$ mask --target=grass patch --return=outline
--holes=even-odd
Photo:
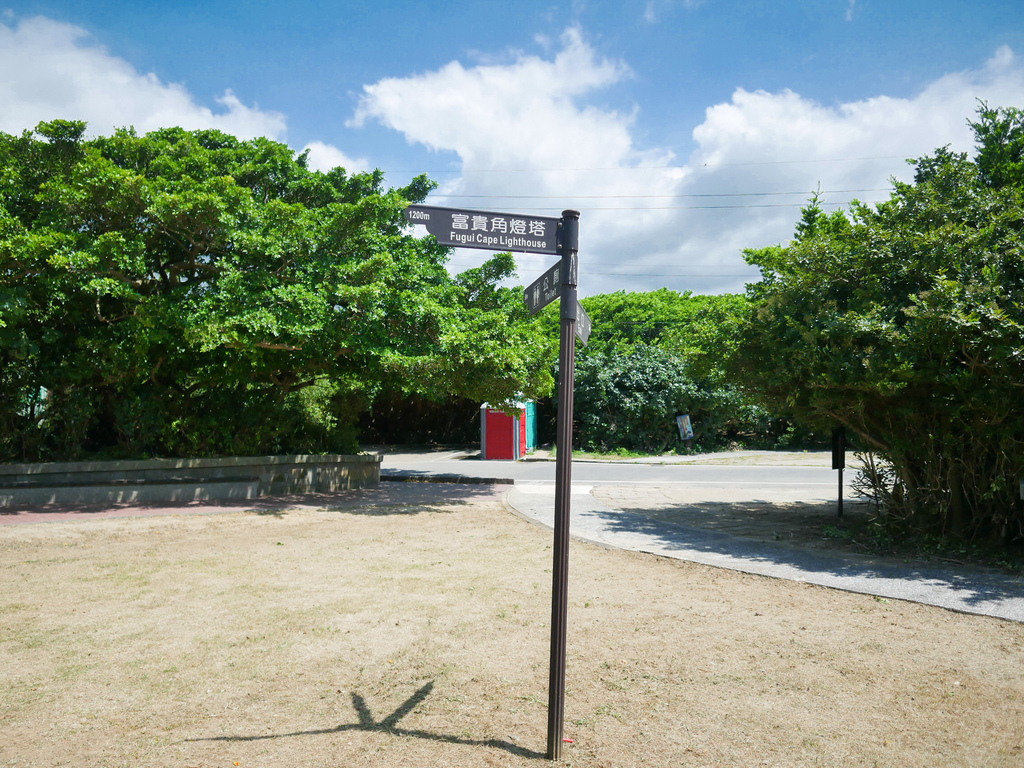
[[[911,534],[895,532],[885,527],[877,518],[868,518],[845,520],[840,524],[823,526],[822,534],[826,538],[847,542],[867,554],[920,561],[933,561],[996,568],[1017,575],[1024,575],[1024,547],[1018,546],[1010,548],[1000,547],[978,542],[967,542],[950,537],[931,534]]]

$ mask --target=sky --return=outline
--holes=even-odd
[[[16,133],[55,118],[87,120],[91,136],[132,125],[141,133],[165,126],[214,127],[244,138],[267,136],[309,154],[314,168],[381,169],[396,188],[423,172],[440,184],[427,204],[555,216],[568,207],[580,210],[580,295],[662,288],[699,293],[740,292],[758,273],[743,261],[742,251],[790,241],[802,206],[817,189],[827,209],[886,199],[893,178],[911,180],[909,160],[944,146],[971,153],[974,139],[967,123],[981,99],[993,106],[1024,106],[1024,3],[1015,0],[519,0],[515,2],[383,0],[364,2],[225,0],[0,0],[0,131]],[[517,255],[520,285],[529,283],[555,261],[553,256]],[[459,249],[449,263],[453,272],[479,265],[487,253]]]

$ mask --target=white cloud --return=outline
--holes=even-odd
[[[639,152],[634,148],[630,130],[635,116],[576,103],[588,93],[612,86],[632,75],[624,63],[598,58],[577,29],[570,29],[562,35],[562,49],[550,60],[521,54],[513,64],[467,68],[455,61],[436,71],[405,78],[390,78],[368,86],[350,125],[359,126],[372,119],[403,133],[408,141],[458,153],[463,163],[463,177],[443,188],[451,204],[468,205],[472,195],[502,195],[477,206],[509,211],[525,207],[546,215],[558,215],[562,209],[583,201],[572,196],[603,193],[613,186],[618,194],[670,194],[681,172],[665,168],[674,156],[667,151]],[[608,217],[597,216],[587,224],[588,237],[619,237],[620,229],[601,225]],[[621,174],[618,170],[639,164],[659,166],[662,170],[653,174]],[[520,257],[524,281],[542,262],[541,257]],[[652,224],[666,217],[660,212],[637,212],[634,219]],[[515,197],[552,195],[539,202]],[[512,168],[512,173],[491,173]]]
[[[708,107],[704,121],[692,131],[697,148],[683,166],[668,149],[639,150],[632,139],[638,112],[624,113],[596,107],[586,99],[631,76],[627,64],[600,58],[575,28],[562,36],[562,49],[552,58],[520,55],[511,65],[466,67],[455,61],[436,71],[368,84],[351,124],[359,127],[372,119],[403,133],[408,141],[440,151],[456,151],[462,162],[462,176],[444,185],[436,203],[497,210],[527,209],[554,216],[564,207],[581,208],[581,292],[589,294],[622,289],[641,290],[663,286],[699,292],[739,290],[752,273],[742,260],[741,250],[789,240],[801,206],[820,184],[827,202],[884,200],[886,192],[846,192],[886,188],[893,174],[906,178],[912,173],[904,161],[950,143],[959,151],[971,150],[972,135],[965,121],[973,115],[980,97],[994,106],[1024,104],[1024,70],[1006,47],[979,69],[945,75],[911,98],[879,97],[826,107],[790,91],[775,93],[737,89],[729,102]],[[519,256],[521,282],[529,282],[552,258]],[[483,255],[459,253],[453,265],[465,267]]]
[[[737,89],[730,102],[707,108],[705,121],[693,131],[700,148],[690,157],[690,164],[702,170],[687,186],[706,191],[811,191],[817,187],[838,192],[824,195],[826,202],[845,202],[854,197],[870,202],[887,198],[885,191],[843,193],[838,190],[869,190],[885,188],[892,176],[910,181],[914,170],[903,160],[928,154],[940,146],[950,145],[956,151],[972,152],[974,136],[966,121],[974,116],[978,99],[988,100],[993,106],[1015,105],[1024,102],[1024,71],[1008,48],[1002,48],[980,69],[941,76],[913,98],[882,97],[825,107],[789,91],[779,93],[753,92]],[[790,240],[798,213],[795,209],[739,209],[729,216],[730,224],[716,235],[695,212],[687,216],[698,247],[683,243],[674,250],[678,258],[699,258],[699,253],[714,252],[720,264],[730,261],[729,252]],[[766,203],[783,202],[786,198],[764,198]]]
[[[907,179],[911,172],[901,158],[920,156],[949,143],[958,151],[970,151],[973,137],[967,123],[981,98],[995,106],[1024,104],[1024,68],[1009,48],[1002,48],[977,69],[943,75],[910,99],[880,95],[862,101],[824,105],[787,90],[775,93],[737,89],[728,102],[710,106],[692,135],[697,149],[681,160],[668,148],[638,148],[633,137],[643,113],[596,106],[595,98],[632,77],[628,64],[599,56],[576,27],[566,31],[550,55],[511,54],[510,63],[467,66],[455,61],[435,71],[367,84],[350,126],[378,122],[405,135],[408,142],[459,155],[462,171],[431,199],[440,204],[558,215],[564,207],[581,208],[581,289],[585,295],[619,289],[641,290],[662,286],[699,291],[739,290],[751,270],[742,262],[741,249],[789,240],[802,203],[820,183],[826,202],[884,199],[886,193],[830,191],[885,188],[893,173]],[[283,141],[286,127],[284,115],[246,105],[228,90],[215,111],[203,106],[181,85],[164,83],[94,44],[83,29],[43,18],[0,22],[0,131],[17,132],[54,118],[87,120],[94,135],[132,124],[141,132],[170,125],[219,128],[242,138],[263,135]],[[320,142],[309,142],[310,166],[323,171],[340,165],[351,172],[369,169],[369,163]],[[553,260],[549,257],[519,256],[522,282],[528,282]],[[454,263],[461,268],[480,261],[481,252],[460,253]],[[789,196],[758,196],[767,192],[797,193]]]
[[[33,128],[41,121],[60,119],[86,120],[89,124],[89,134],[108,134],[115,128],[131,126],[142,132],[170,126],[181,126],[187,129],[216,128],[243,138],[265,136],[279,140],[285,136],[286,120],[280,113],[246,106],[229,90],[216,100],[223,108],[217,112],[198,104],[182,85],[162,83],[154,74],[140,74],[128,63],[90,42],[88,33],[82,28],[41,17],[24,19],[12,27],[0,22],[0,130],[10,133]]]
[[[563,35],[563,49],[552,62],[531,56],[520,56],[513,65],[483,65],[467,69],[456,61],[438,71],[405,78],[389,78],[364,87],[365,93],[350,125],[358,127],[371,118],[405,134],[408,140],[436,149],[455,150],[472,165],[508,167],[509,163],[524,162],[535,168],[539,161],[555,161],[564,164],[567,157],[590,158],[600,151],[627,152],[631,142],[628,130],[629,119],[614,113],[575,108],[573,97],[616,83],[628,75],[628,69],[621,64],[605,60],[598,61],[577,30],[571,29]],[[552,119],[561,124],[557,135],[550,131]],[[568,146],[560,140],[569,137],[573,140]]]
[[[90,135],[107,135],[117,128],[133,126],[141,133],[177,125],[189,130],[215,128],[243,139],[265,136],[278,141],[285,141],[286,118],[280,113],[245,105],[230,89],[215,101],[223,108],[216,112],[195,102],[194,97],[180,84],[162,82],[153,74],[140,74],[126,61],[91,43],[86,29],[36,16],[9,26],[0,21],[0,131],[15,133],[34,128],[40,121],[59,119],[86,120]],[[353,159],[335,147],[318,141],[307,144],[311,169],[326,171],[339,165],[351,173],[370,169],[366,159]],[[3,14],[5,19],[12,19],[14,14]]]
[[[353,159],[336,147],[314,140],[303,149],[309,151],[308,165],[311,170],[326,172],[338,167],[344,168],[349,175],[370,170],[370,163],[364,158]]]
[[[949,143],[963,150],[970,149],[972,134],[966,121],[974,114],[979,97],[1000,105],[1018,104],[1024,92],[1024,71],[1018,66],[1011,50],[1004,47],[980,70],[950,74],[936,80],[914,98],[906,99],[883,96],[826,108],[787,90],[777,94],[736,90],[730,103],[715,105],[706,111],[706,121],[695,129],[694,136],[701,146],[699,160],[710,164],[765,159],[802,158],[810,160],[844,157],[889,155],[905,151],[926,152]]]
[[[643,17],[645,22],[653,24],[660,21],[662,8],[666,11],[671,11],[675,4],[675,0],[647,0],[644,11]],[[688,10],[693,10],[703,5],[704,0],[682,0],[683,7]]]

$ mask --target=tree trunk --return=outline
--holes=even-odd
[[[950,534],[962,539],[967,527],[966,505],[964,492],[962,471],[958,462],[954,460],[950,464],[947,474],[948,489],[950,494],[948,512],[946,516]]]

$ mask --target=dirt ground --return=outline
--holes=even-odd
[[[491,497],[461,503],[309,508],[0,526],[0,766],[413,766],[521,766],[543,764],[545,748],[552,534],[511,514]],[[1024,764],[1024,625],[727,571],[572,542],[570,583],[565,766],[1019,766]]]

